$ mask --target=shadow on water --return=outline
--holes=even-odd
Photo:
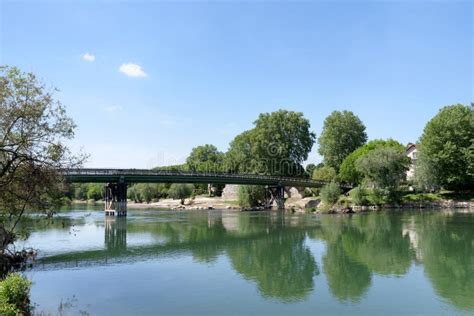
[[[279,212],[233,213],[212,211],[208,212],[143,212],[124,218],[109,218],[98,220],[104,231],[104,247],[100,249],[62,253],[42,258],[34,269],[58,269],[73,267],[126,263],[187,255],[191,255],[195,262],[213,265],[221,255],[227,257],[233,269],[245,279],[255,283],[262,297],[285,302],[303,301],[311,294],[320,271],[319,265],[308,245],[308,241],[315,240],[322,241],[326,248],[322,257],[322,270],[327,280],[330,293],[341,302],[358,303],[364,298],[372,284],[374,275],[393,277],[401,277],[407,274],[413,264],[422,266],[436,293],[446,302],[464,310],[474,310],[474,240],[474,217],[456,213],[407,212],[401,213],[374,213],[362,215],[326,216],[294,216]],[[128,244],[130,238],[144,234],[152,236],[153,242],[141,244]]]

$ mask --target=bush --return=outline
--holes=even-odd
[[[168,195],[173,199],[179,199],[181,200],[181,204],[184,204],[185,198],[190,197],[194,190],[194,185],[190,184],[180,184],[174,183],[176,184],[172,184],[168,191]]]
[[[366,190],[362,187],[361,186],[357,186],[349,192],[349,194],[354,204],[359,206],[366,205],[368,201],[367,200],[367,194]]]
[[[12,273],[6,277],[4,281],[0,281],[0,315],[10,316],[23,315],[30,315],[29,293],[30,293],[31,282],[20,274],[18,273]]]
[[[241,185],[238,189],[237,196],[238,194],[238,202],[240,207],[246,208],[258,206],[264,202],[265,196],[265,189],[263,186],[249,185]]]
[[[349,202],[350,202],[348,198],[346,196],[342,195],[338,198],[337,203],[337,205],[342,208],[348,208],[350,204]]]
[[[341,193],[339,186],[336,182],[332,182],[322,187],[320,194],[320,196],[322,200],[325,204],[333,204],[337,202]]]

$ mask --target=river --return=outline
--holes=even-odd
[[[30,246],[39,250],[38,261],[24,273],[33,281],[31,297],[36,313],[70,315],[287,315],[342,314],[379,315],[421,314],[425,315],[450,314],[474,314],[474,214],[450,211],[385,211],[374,213],[342,215],[290,214],[280,212],[184,211],[130,210],[127,218],[106,218],[100,209],[75,207],[61,212],[52,220],[29,219],[23,225],[30,237],[19,246]]]

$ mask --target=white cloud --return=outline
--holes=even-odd
[[[91,62],[95,61],[95,56],[89,53],[85,53],[82,57],[83,60]]]
[[[144,71],[141,66],[133,63],[124,63],[126,64],[122,64],[119,68],[119,71],[123,73],[128,76],[133,77],[142,78],[147,77],[147,75]]]
[[[109,106],[105,108],[106,111],[110,113],[114,113],[119,112],[122,110],[122,107],[120,106],[111,105],[113,106]]]

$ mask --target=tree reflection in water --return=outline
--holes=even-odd
[[[284,212],[226,213],[211,211],[207,212],[164,212],[146,219],[138,217],[126,218],[111,218],[105,220],[105,250],[84,251],[57,255],[42,259],[42,263],[79,262],[83,260],[102,262],[105,256],[110,262],[116,259],[120,261],[153,259],[162,256],[191,254],[195,261],[212,265],[221,256],[228,257],[233,269],[246,279],[254,282],[262,297],[287,302],[306,300],[315,287],[315,276],[319,275],[318,265],[308,245],[308,238],[324,241],[326,248],[322,256],[322,262],[330,293],[340,301],[359,302],[367,293],[375,274],[383,276],[405,276],[413,263],[422,265],[437,294],[450,304],[465,310],[474,310],[474,231],[474,217],[461,214],[407,212],[401,213],[387,212],[351,215],[294,216]],[[127,233],[153,235],[157,242],[127,247]]]

